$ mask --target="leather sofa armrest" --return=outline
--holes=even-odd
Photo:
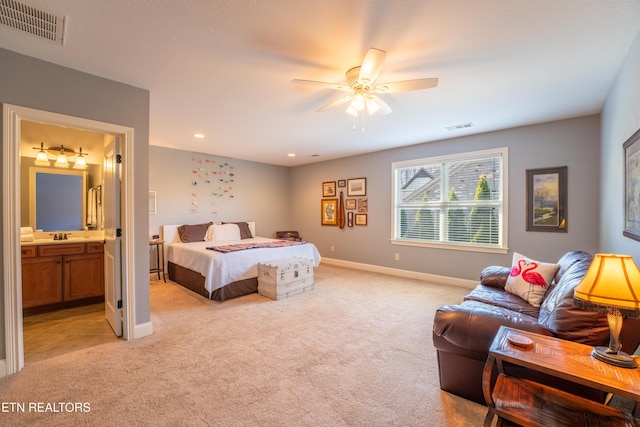
[[[553,335],[550,331],[539,325],[536,318],[501,307],[489,305],[481,302],[468,300],[460,304],[440,307],[436,312],[433,326],[434,344],[435,348],[463,354],[469,352],[480,354],[485,358],[499,327],[503,325],[544,335]]]
[[[481,284],[487,286],[499,289],[504,289],[505,285],[510,273],[510,268],[502,266],[489,266],[484,269],[481,273],[480,278]]]

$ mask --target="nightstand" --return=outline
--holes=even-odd
[[[505,374],[504,364],[519,366],[629,399],[640,403],[640,370],[617,367],[597,360],[590,355],[593,347],[577,343],[501,326],[493,341],[483,373],[483,390],[488,408],[485,426],[490,426],[494,416],[523,426],[578,426],[582,425],[635,426],[633,416],[615,408],[532,381]],[[496,369],[498,374],[494,385],[491,380]]]
[[[166,279],[164,269],[164,240],[149,240],[150,247],[155,247],[156,253],[156,267],[150,269],[150,273],[157,273],[158,277],[158,280],[160,280],[160,273],[162,273],[162,278],[166,284]]]

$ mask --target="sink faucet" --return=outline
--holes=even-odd
[[[67,233],[56,233],[58,234],[53,234],[53,240],[68,240],[68,236]]]

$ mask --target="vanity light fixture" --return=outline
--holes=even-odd
[[[50,147],[44,150],[44,144],[42,141],[40,147],[34,147],[34,149],[38,150],[34,164],[37,166],[51,166],[49,159],[49,154],[57,157],[53,166],[61,168],[69,168],[70,165],[67,157],[78,156],[73,166],[74,169],[79,169],[83,170],[87,168],[87,163],[85,158],[87,155],[86,151],[83,153],[81,146],[77,154],[73,149],[66,148],[62,145],[57,147]]]
[[[47,153],[44,150],[43,146],[43,142],[41,142],[41,145],[39,150],[36,156],[34,163],[37,166],[50,166],[50,164]]]
[[[87,165],[86,161],[84,157],[85,156],[82,151],[82,149],[80,146],[79,150],[78,157],[75,162],[73,168],[74,169],[79,169],[83,170],[87,169]]]
[[[65,152],[64,146],[61,146],[54,165],[56,167],[62,168],[64,167],[68,168],[69,164],[67,159],[67,155]]]

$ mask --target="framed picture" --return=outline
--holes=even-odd
[[[355,214],[352,212],[348,212],[348,216],[347,223],[348,227],[353,227],[354,225],[353,221],[354,221],[353,215]]]
[[[368,198],[364,197],[365,198],[358,198],[357,201],[357,211],[360,213],[367,213],[368,211]]]
[[[567,166],[561,167],[538,169],[530,169],[526,171],[527,177],[527,231],[560,232],[567,232]]]
[[[628,237],[640,241],[640,128],[623,144],[624,156],[625,191],[624,192],[625,196],[624,202],[625,218],[623,234]]]
[[[323,182],[322,185],[322,197],[335,197],[336,195],[336,184],[335,180],[330,182]]]
[[[337,225],[337,221],[338,199],[322,199],[321,202],[321,225]]]
[[[346,187],[346,180],[338,180],[338,187]]]
[[[345,209],[348,210],[355,210],[356,208],[356,199],[346,199],[345,203],[346,203]]]
[[[367,224],[367,214],[355,214],[355,225],[366,226]]]
[[[366,195],[366,178],[359,178],[355,179],[347,179],[347,196],[362,196]]]
[[[149,191],[149,215],[153,215],[157,214],[156,205],[156,191]]]

